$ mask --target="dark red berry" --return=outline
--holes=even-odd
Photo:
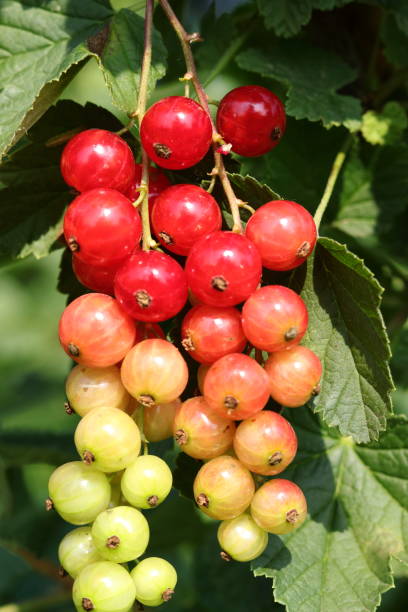
[[[205,305],[197,305],[188,312],[182,321],[182,345],[195,360],[205,364],[210,364],[226,354],[240,352],[244,349],[247,342],[241,323],[241,314],[236,308],[221,308]]]
[[[285,130],[286,120],[284,106],[277,96],[266,88],[255,85],[236,87],[228,93],[221,101],[218,108],[216,123],[218,131],[227,143],[231,143],[234,152],[247,157],[259,156],[266,153],[278,144]]]
[[[262,269],[261,257],[252,242],[242,235],[231,232],[217,231],[200,239],[192,248],[186,262],[186,273],[189,287],[197,299],[205,304],[221,307],[236,305],[248,298],[255,290],[260,282]]]
[[[95,189],[83,193],[73,200],[66,212],[64,219],[64,235],[67,243],[72,252],[86,264],[103,266],[114,266],[129,256],[138,245],[141,237],[142,229],[140,215],[127,198],[119,192],[111,189]]]
[[[206,154],[210,146],[212,138],[212,128],[210,119],[206,111],[196,102],[190,98],[179,96],[169,96],[157,102],[147,111],[142,120],[140,133],[142,145],[151,159],[160,166],[174,170],[191,167],[200,161]]]
[[[187,184],[179,184],[168,188],[160,194],[156,201],[152,215],[152,223],[154,232],[161,243],[169,250],[180,255],[187,255],[199,238],[212,232],[221,229],[222,221],[221,213],[218,204],[212,196],[199,186]]]
[[[74,253],[72,257],[72,267],[75,275],[81,284],[90,289],[97,292],[112,295],[114,294],[114,278],[118,268],[125,262],[121,261],[116,265],[110,266],[92,266],[79,259]]]
[[[89,129],[74,136],[64,148],[61,159],[61,172],[66,183],[81,192],[96,188],[110,188],[123,192],[127,190],[133,179],[135,171],[135,165],[132,151],[125,141],[113,132],[99,129]]]
[[[269,269],[280,271],[289,270],[301,265],[312,252],[316,242],[317,234],[316,226],[312,216],[306,209],[295,202],[283,200],[275,200],[267,203],[259,208],[250,218],[246,227],[246,235],[256,246],[262,258],[263,266]]]
[[[168,255],[157,251],[138,251],[119,269],[116,275],[114,284],[116,297],[125,311],[137,320],[149,322],[157,322],[166,320],[176,315],[183,307],[187,299],[187,284],[184,271],[180,265]]]

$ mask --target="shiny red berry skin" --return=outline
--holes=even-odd
[[[278,285],[269,285],[259,289],[245,302],[242,312],[242,323],[244,332],[248,340],[256,347],[269,352],[278,351],[290,348],[299,343],[307,329],[308,321],[308,314],[306,306],[298,294],[286,287]]]
[[[77,298],[66,307],[60,319],[59,326],[59,335],[61,344],[67,354],[78,363],[90,367],[106,367],[118,363],[134,345],[136,334],[135,323],[130,316],[125,313],[114,298],[100,293],[89,293]]]
[[[61,158],[61,172],[66,183],[81,192],[97,188],[109,188],[123,192],[127,190],[133,179],[135,171],[135,164],[132,150],[122,138],[110,131],[99,129],[90,129],[81,132],[73,137],[64,148]]]
[[[186,302],[188,293],[186,278],[183,268],[173,259],[169,255],[156,251],[138,251],[119,269],[116,275],[114,285],[116,298],[126,312],[139,321],[152,322],[164,321],[176,315],[183,307]]]
[[[275,411],[263,410],[250,418],[243,421],[238,427],[234,439],[234,450],[238,458],[250,471],[267,476],[271,476],[281,473],[293,460],[297,451],[297,436],[289,422]]]
[[[246,355],[238,353],[234,353],[222,357],[211,366],[204,379],[203,394],[209,405],[220,414],[234,420],[242,420],[254,415],[265,406],[269,398],[269,379],[263,368],[253,359]]]
[[[161,339],[165,340],[166,338],[165,334],[161,327],[156,323],[145,323],[136,321],[136,343],[148,339]]]
[[[272,353],[267,360],[264,366],[270,380],[270,392],[273,399],[282,405],[289,407],[296,407],[304,405],[310,399],[313,394],[317,394],[320,390],[319,383],[322,373],[322,365],[320,360],[316,354],[305,346],[295,346],[289,351],[280,351]]]
[[[196,298],[202,303],[219,307],[233,306],[245,300],[254,292],[261,280],[262,267],[261,258],[254,244],[244,236],[230,231],[217,231],[202,238],[192,247],[185,266],[188,285]]]
[[[240,86],[232,90],[221,100],[218,108],[216,121],[217,129],[227,143],[231,143],[234,152],[247,157],[259,156],[268,152],[278,144],[285,130],[286,124],[286,117],[284,107],[279,98],[269,90],[263,87],[255,85]]]
[[[117,191],[109,189],[94,189],[81,194],[69,205],[64,217],[64,236],[69,247],[79,259],[88,264],[102,266],[113,266],[130,256],[134,249],[138,247],[142,232],[142,226],[139,213],[125,196]]]
[[[235,308],[218,308],[206,305],[197,305],[188,312],[182,321],[182,345],[195,360],[204,364],[211,364],[225,355],[231,353],[237,353],[243,351],[247,342],[241,323],[241,313]]]
[[[149,169],[149,192],[148,197],[149,209],[150,215],[154,204],[159,194],[172,185],[167,177],[160,169],[150,166]],[[130,186],[127,190],[125,194],[132,202],[137,200],[140,194],[139,190],[142,176],[142,164],[135,164],[135,176]]]
[[[179,184],[168,188],[160,194],[156,201],[152,215],[152,223],[154,232],[160,243],[170,251],[180,255],[187,255],[199,238],[220,229],[222,224],[222,218],[219,206],[213,196],[199,186],[187,184]]]
[[[190,167],[198,163],[206,155],[212,140],[212,128],[209,116],[202,106],[190,98],[179,96],[170,96],[160,100],[150,107],[143,118],[140,131],[141,143],[148,155],[155,163],[164,168],[176,170]]]
[[[311,214],[303,207],[295,202],[283,200],[275,200],[267,203],[256,210],[247,223],[245,234],[256,246],[262,258],[262,265],[270,270],[283,271],[292,269],[302,264],[313,251],[317,237],[316,225]]]
[[[262,485],[256,492],[252,500],[250,510],[252,517],[259,526],[268,532],[279,535],[288,533],[299,527],[305,520],[307,516],[307,503],[304,495],[301,489],[294,483],[288,480],[279,478],[270,480]]]
[[[93,266],[83,262],[74,253],[72,257],[72,268],[75,275],[79,282],[86,287],[96,292],[107,294],[113,296],[114,292],[114,278],[119,267],[123,264],[123,260],[112,266]]]

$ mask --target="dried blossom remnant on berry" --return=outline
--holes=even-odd
[[[221,276],[216,276],[212,278],[211,283],[212,288],[216,290],[221,292],[225,291],[228,287],[229,284],[225,277]]]
[[[286,341],[290,341],[295,339],[297,337],[298,333],[298,331],[296,327],[291,327],[285,332],[284,337]]]
[[[172,156],[172,151],[169,147],[162,143],[153,143],[153,148],[158,157],[162,158],[163,159],[168,159]]]
[[[114,549],[118,548],[118,547],[120,544],[120,538],[117,536],[112,536],[107,539],[106,544],[107,548]]]
[[[72,357],[79,357],[80,355],[80,351],[78,347],[73,343],[69,343],[67,349],[68,347],[68,351]]]
[[[292,509],[286,513],[286,521],[292,524],[296,523],[298,520],[300,515],[296,509]]]
[[[306,241],[301,244],[296,253],[297,257],[306,257],[310,254],[311,250],[311,246],[310,242]]]
[[[270,466],[274,466],[279,464],[282,462],[283,456],[281,452],[277,451],[278,452],[273,453],[273,455],[269,458],[268,463]]]
[[[280,128],[278,127],[274,127],[271,133],[271,139],[272,141],[276,141],[280,140],[282,136],[282,132]]]
[[[142,308],[146,308],[149,307],[152,301],[152,298],[148,292],[144,290],[139,290],[135,292],[134,296],[136,299],[137,304]]]

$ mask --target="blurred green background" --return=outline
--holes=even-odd
[[[53,576],[59,539],[71,528],[55,515],[44,513],[43,501],[47,494],[47,480],[55,465],[76,456],[71,436],[77,419],[66,415],[64,409],[64,381],[70,367],[70,361],[59,346],[57,331],[58,320],[67,298],[56,291],[60,253],[59,249],[46,259],[38,261],[28,259],[0,271],[1,380],[0,397],[2,416],[0,430],[2,453],[13,458],[14,467],[5,471],[0,464],[1,495],[0,500],[0,612],[73,611],[68,582],[66,590]],[[176,597],[165,606],[168,611],[212,612],[216,610],[261,612],[284,610],[281,606],[272,603],[271,582],[263,578],[253,578],[247,564],[226,564],[220,560],[216,538],[216,523],[202,517],[190,502],[174,493],[164,505],[148,515],[152,534],[149,554],[162,556],[176,565],[179,577]],[[110,109],[122,119],[113,106],[95,61],[91,60],[74,79],[62,97],[83,103],[90,101]],[[250,82],[248,75],[233,67],[211,82],[208,91],[209,97],[218,99],[232,87]],[[398,581],[398,588],[384,594],[380,612],[398,612],[407,609],[408,581]],[[197,29],[209,2],[183,2],[183,20],[188,28]],[[182,91],[182,85],[177,80],[181,70],[176,64],[166,80],[155,92],[155,99]],[[408,414],[407,390],[400,387],[395,395],[396,409]],[[27,437],[26,457],[18,457],[22,447],[16,443],[23,434]],[[45,448],[51,464],[37,463]],[[398,379],[401,360],[398,356],[393,364]],[[121,7],[132,3],[125,0],[116,0],[115,5]],[[17,606],[13,602],[27,602]],[[163,445],[158,451],[166,452]],[[228,4],[240,4],[238,0]]]

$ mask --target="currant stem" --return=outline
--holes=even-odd
[[[232,231],[238,233],[242,233],[242,225],[239,212],[238,200],[233,190],[225,169],[221,154],[217,152],[219,138],[214,122],[210,113],[208,99],[198,75],[193,55],[190,47],[190,43],[200,38],[196,35],[189,35],[181,24],[167,0],[159,0],[160,4],[179,39],[185,60],[187,71],[190,75],[200,103],[207,113],[211,122],[213,133],[213,151],[215,163],[214,172],[219,178],[222,185],[228,201],[233,219],[233,226]]]
[[[350,148],[354,138],[353,134],[349,134],[344,142],[342,147],[335,157],[322,197],[318,206],[315,212],[314,219],[317,229],[319,228],[323,216],[332,194],[338,177],[348,152],[349,148]]]

